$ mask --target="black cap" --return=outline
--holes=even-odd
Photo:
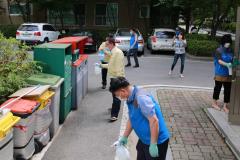
[[[109,91],[113,93],[122,88],[128,87],[130,84],[126,78],[124,77],[119,77],[111,79],[111,81]]]

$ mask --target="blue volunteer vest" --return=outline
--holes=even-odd
[[[219,64],[217,56],[216,55],[214,59],[215,69],[215,75],[217,76],[221,76],[225,77],[229,76],[229,71],[227,67],[220,64]],[[233,54],[230,49],[229,51],[228,49],[228,52],[225,48],[221,47],[220,46],[219,50],[221,54],[221,58],[224,62],[228,63],[232,63],[233,59]]]
[[[130,46],[132,46],[134,44],[135,40],[135,34],[132,34],[130,40]],[[134,45],[132,49],[138,49],[138,40],[135,45]]]
[[[142,94],[146,95],[135,86],[134,87],[133,93],[134,99],[133,97],[134,100],[129,102],[129,100],[127,103],[129,111],[129,118],[133,129],[143,144],[150,145],[151,141],[151,134],[149,122],[147,118],[143,115],[140,108],[134,106],[134,101],[138,95]],[[146,96],[152,97],[151,98],[155,105],[155,112],[159,122],[159,129],[158,144],[161,144],[166,141],[169,137],[170,136],[167,128],[162,114],[160,110],[160,107],[153,97],[149,95]]]

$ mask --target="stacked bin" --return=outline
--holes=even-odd
[[[15,116],[7,109],[4,109],[0,111],[0,150],[1,160],[13,160],[13,129],[12,129],[15,124],[19,122],[20,118]]]
[[[33,100],[38,102],[39,104],[40,102],[40,106],[38,109],[35,113],[35,126],[34,133],[35,147],[35,151],[37,152],[41,151],[42,148],[47,145],[50,139],[49,127],[52,121],[52,116],[50,110],[51,103],[51,99],[54,95],[55,93],[51,91],[48,90],[50,86],[48,85],[44,85],[46,86],[40,86],[33,92],[29,93],[32,89],[34,87],[30,87],[21,89],[9,97],[18,97],[24,94],[25,94],[23,97],[25,99]],[[29,94],[26,94],[24,93],[28,93]]]
[[[60,123],[63,123],[65,119],[71,110],[72,104],[71,105],[72,85],[71,79],[72,63],[72,57],[71,52],[72,54],[71,45],[69,44],[54,44],[46,43],[48,44],[43,44],[38,46],[34,48],[34,59],[35,61],[39,61],[44,64],[43,67],[43,71],[44,73],[53,74],[61,77],[64,78],[64,82],[61,88],[60,105]]]
[[[81,107],[80,106],[80,105],[83,98],[83,64],[81,59],[79,59],[73,63],[73,69],[72,67],[73,72],[72,76],[73,92],[72,101],[73,103],[72,108],[75,110]]]
[[[85,97],[88,91],[88,55],[82,55],[81,58],[82,62],[83,76],[83,97]]]
[[[82,36],[80,37],[66,37],[52,42],[50,43],[59,44],[71,44],[72,48],[72,109],[76,110],[77,109],[80,107],[80,104],[83,97],[83,79],[83,65],[80,63],[82,55],[84,54],[84,49],[86,41],[87,43],[87,38],[86,36]]]
[[[14,126],[13,136],[14,142],[14,157],[16,158],[27,159],[31,158],[35,151],[34,141],[33,134],[34,136],[35,122],[35,113],[38,108],[39,108],[40,104],[36,101],[20,99],[16,99],[12,98],[7,101],[1,106],[0,107],[1,108],[6,105],[6,108],[10,109],[14,116],[18,116],[22,119],[15,125]]]
[[[48,74],[40,73],[38,74],[33,75],[27,79],[28,84],[31,85],[39,85],[37,84],[44,85],[48,85],[52,86],[50,88],[51,91],[55,92],[55,94],[52,99],[52,103],[50,109],[52,116],[52,122],[49,129],[50,129],[50,134],[51,138],[55,135],[59,127],[59,118],[60,100],[60,92],[61,86],[64,80],[64,79],[58,76]]]

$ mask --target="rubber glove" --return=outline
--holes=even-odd
[[[154,158],[159,156],[158,149],[158,148],[157,144],[151,144],[149,148],[149,152],[152,158],[153,157]]]
[[[232,68],[232,63],[225,63],[224,65],[229,68]]]
[[[125,144],[126,146],[128,142],[128,138],[124,136],[120,138],[119,142],[120,144],[125,146]]]

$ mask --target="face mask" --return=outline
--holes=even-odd
[[[230,43],[225,43],[224,46],[225,48],[229,48],[230,47]]]
[[[133,33],[134,32],[130,31],[130,34],[133,35]]]
[[[117,98],[121,101],[126,101],[127,99],[126,98],[116,97]]]

